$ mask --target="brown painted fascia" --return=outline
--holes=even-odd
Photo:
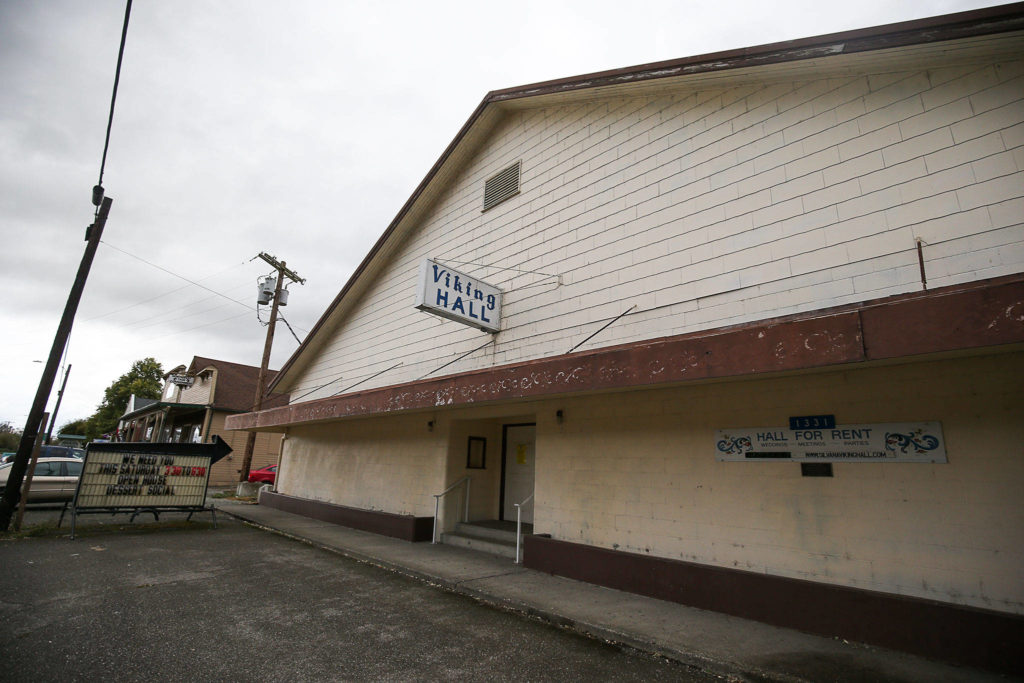
[[[676,385],[693,381],[735,378],[912,357],[1024,343],[1024,273],[999,278],[902,295],[747,324],[545,358],[347,394],[227,418],[227,429],[278,429],[289,425],[356,417],[521,400],[545,399],[563,395]]]
[[[992,34],[1024,29],[1024,2],[1010,4],[867,28],[628,67],[492,91],[485,96],[379,238],[322,315],[268,386],[268,393],[273,392],[308,348],[357,281],[418,201],[421,196],[489,106],[511,100],[632,82],[791,61]],[[843,45],[838,51],[830,46]]]
[[[723,51],[587,74],[494,91],[488,94],[486,101],[495,102],[641,81],[808,59],[825,56],[854,53],[1006,32],[1024,29],[1024,2],[811,37]]]

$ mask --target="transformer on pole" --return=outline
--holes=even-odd
[[[287,290],[281,286],[285,277],[294,282],[304,284],[305,280],[286,267],[286,263],[261,251],[258,257],[270,264],[277,272],[276,276],[267,276],[258,286],[257,301],[260,306],[272,301],[272,305],[262,360],[258,375],[253,408],[253,412],[261,411],[265,390],[265,383],[279,307],[287,303]],[[256,436],[256,432],[249,430],[244,451],[239,483],[247,481],[250,471]]]

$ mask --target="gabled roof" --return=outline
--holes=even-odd
[[[159,399],[145,398],[139,397],[135,397],[134,404],[134,409],[139,410],[150,406],[154,404],[159,402]]]
[[[883,63],[889,50],[903,50],[909,58],[932,60],[952,57],[941,46],[945,41],[986,36],[1024,30],[1024,2],[942,16],[634,66],[488,92],[315,325],[269,386],[270,390],[301,369],[310,356],[326,342],[327,333],[339,322],[348,308],[368,286],[363,277],[380,265],[433,203],[446,183],[486,140],[488,134],[507,111],[529,107],[549,106],[593,98],[644,94],[682,83],[706,84],[730,78],[754,78],[778,74],[803,75],[814,74],[841,57],[844,68],[866,68]]]
[[[260,367],[207,358],[196,356],[186,370],[192,374],[198,374],[211,367],[217,370],[217,378],[212,407],[219,410],[245,412],[252,409]],[[269,408],[287,404],[289,396],[277,394],[264,397],[264,407]],[[271,381],[276,377],[277,371],[267,370],[267,378]]]
[[[131,394],[125,410],[120,419],[141,412],[155,404],[159,403],[159,399],[153,398],[147,398],[136,396],[135,394]]]

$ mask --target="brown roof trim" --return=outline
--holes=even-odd
[[[498,101],[657,79],[845,54],[936,42],[1024,29],[1024,3],[1010,4],[915,20],[693,56],[598,72],[489,92],[485,101]]]
[[[1024,29],[1024,2],[1010,4],[812,37],[652,63],[576,76],[492,91],[486,95],[455,136],[313,327],[267,387],[269,392],[275,391],[278,381],[286,376],[338,306],[389,239],[490,104],[512,100],[563,92],[687,75],[875,50],[1000,33]]]
[[[730,378],[895,359],[1024,343],[1024,273],[1010,276],[903,295],[743,325],[541,359],[343,395],[227,418],[227,429],[279,429],[292,425],[354,417],[552,397],[577,393],[665,386],[700,380]]]

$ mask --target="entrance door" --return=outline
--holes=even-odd
[[[514,503],[520,503],[533,494],[535,478],[535,424],[506,425],[504,429],[503,450],[503,502],[502,519],[513,521],[517,518]],[[522,507],[522,522],[533,524],[533,500]]]

